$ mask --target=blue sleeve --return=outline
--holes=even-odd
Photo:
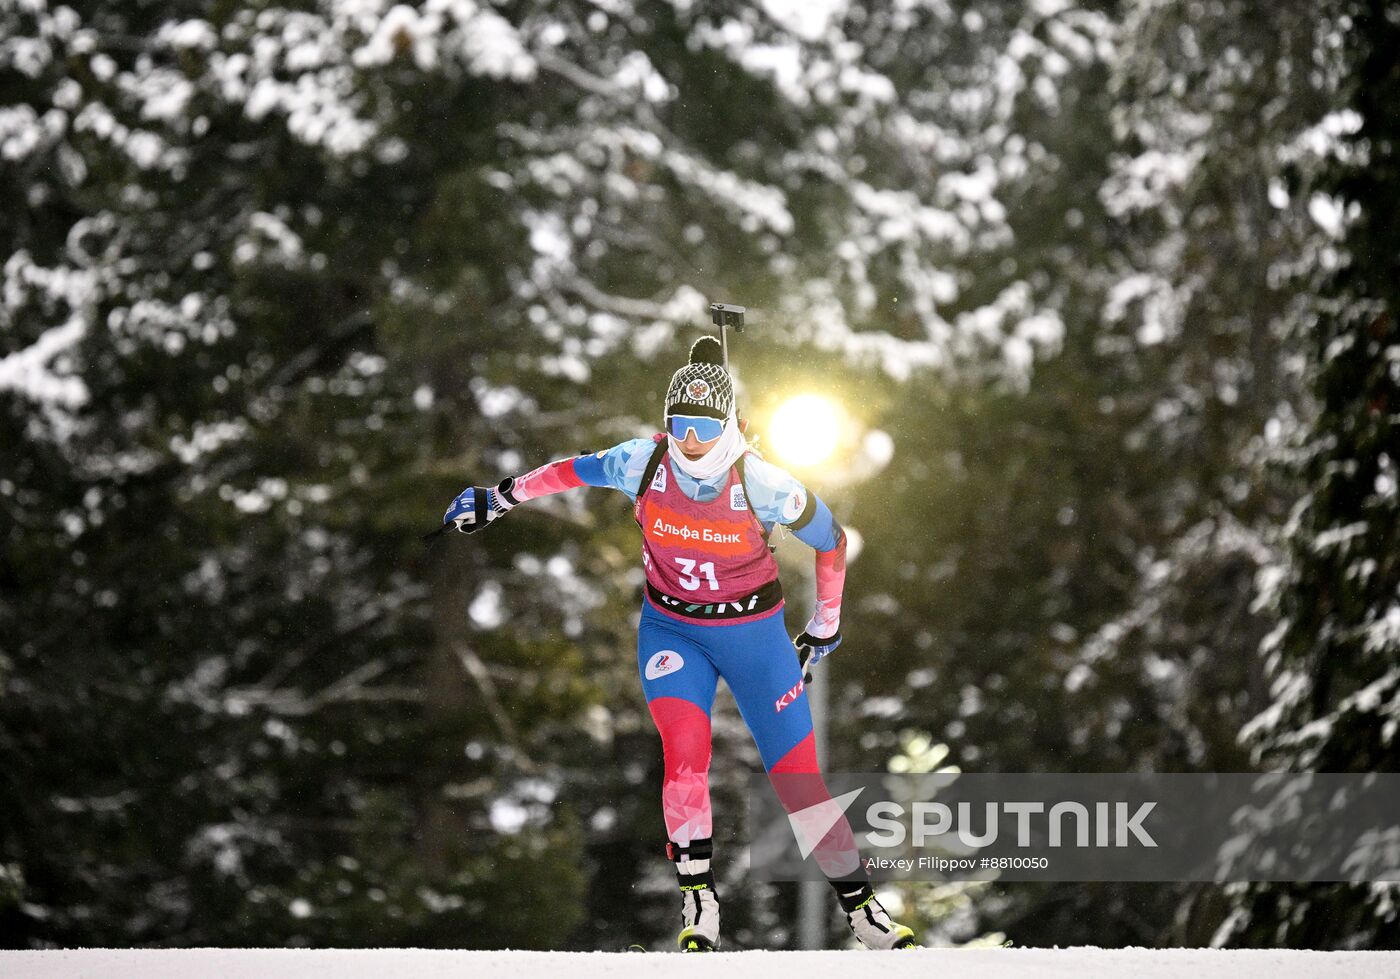
[[[750,506],[762,524],[770,529],[773,524],[788,525],[797,538],[817,550],[828,551],[836,548],[838,528],[827,505],[804,487],[802,483],[783,469],[751,454],[745,460],[745,482]]]
[[[802,525],[794,525],[792,529],[795,537],[819,551],[829,551],[835,549],[839,537],[840,529],[827,505],[813,493],[809,498],[810,518]]]
[[[602,451],[579,457],[574,462],[575,472],[586,485],[617,489],[635,500],[642,476],[656,444],[652,439],[632,439]]]

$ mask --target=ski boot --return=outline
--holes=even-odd
[[[684,846],[668,842],[667,855],[676,865],[677,877],[682,897],[683,928],[676,939],[683,952],[707,952],[717,950],[720,943],[719,932],[720,921],[719,904],[714,874],[711,868],[712,839],[695,840]]]
[[[853,933],[865,948],[873,950],[909,949],[919,948],[911,928],[892,921],[868,883],[844,885],[855,888],[844,894],[839,883],[833,881],[842,910]]]

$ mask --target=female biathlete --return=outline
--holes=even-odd
[[[720,676],[730,688],[784,807],[793,813],[829,798],[818,767],[803,670],[839,645],[846,538],[827,506],[786,472],[749,451],[737,419],[732,379],[721,363],[720,342],[706,336],[693,345],[688,364],[673,374],[665,400],[666,433],[624,442],[604,451],[554,462],[493,487],[469,487],[454,500],[443,521],[466,533],[477,532],[525,501],[580,486],[612,487],[629,495],[642,531],[646,588],[638,635],[638,666],[649,709],[661,737],[664,760],[662,802],[669,858],[674,862],[682,895],[683,926],[677,941],[685,951],[712,951],[720,945],[719,903],[711,861],[713,852],[708,773],[711,756],[711,710]],[[876,950],[915,947],[912,929],[893,922],[873,894],[844,816],[814,847],[817,862],[831,883],[852,930],[863,946]],[[777,522],[816,550],[816,612],[796,642],[803,650],[801,660],[785,630],[778,568],[766,539]]]

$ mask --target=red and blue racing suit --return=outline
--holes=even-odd
[[[812,721],[797,655],[785,628],[777,564],[767,544],[767,534],[779,523],[816,550],[817,606],[807,631],[816,638],[828,638],[838,630],[845,571],[845,536],[826,505],[788,473],[751,452],[744,457],[742,479],[738,467],[704,482],[687,475],[664,453],[644,494],[639,492],[648,464],[666,436],[626,441],[607,450],[547,464],[515,480],[512,492],[519,502],[579,486],[611,487],[629,495],[642,530],[646,589],[638,635],[638,668],[649,709],[661,737],[664,757],[662,803],[668,838],[678,849],[713,835],[708,777],[711,755],[711,713],[720,677],[730,689],[770,776],[806,775],[772,778],[784,805],[791,813],[829,798],[818,768]],[[842,818],[816,847],[815,856],[829,878],[850,878],[858,860],[848,823]]]

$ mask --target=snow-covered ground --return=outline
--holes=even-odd
[[[1400,976],[1400,952],[1323,952],[1276,950],[1167,950],[1074,948],[1066,949],[934,949],[884,954],[873,960],[865,952],[741,952],[691,956],[623,953],[485,952],[414,950],[128,950],[0,951],[0,975],[8,979],[322,979],[467,979],[478,976],[560,979],[679,977],[721,974],[727,979],[778,979],[795,974],[805,979],[846,979],[869,971],[884,979],[1081,979],[1104,976],[1138,979],[1394,979]]]

